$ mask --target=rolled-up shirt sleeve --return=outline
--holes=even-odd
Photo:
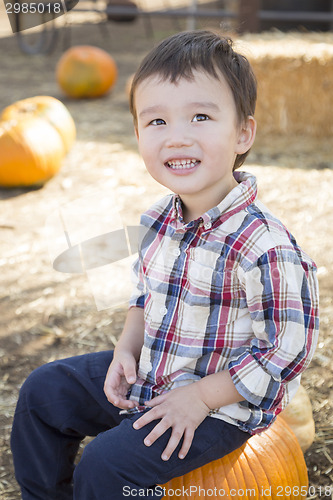
[[[267,251],[253,264],[246,269],[239,269],[239,277],[246,296],[247,304],[252,323],[253,337],[236,358],[231,359],[228,366],[232,379],[238,392],[249,402],[265,410],[271,410],[277,407],[284,396],[286,384],[302,373],[311,361],[318,340],[319,320],[318,309],[319,295],[315,264],[310,260],[302,259],[300,254],[288,248],[279,247]]]

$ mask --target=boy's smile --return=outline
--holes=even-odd
[[[194,71],[192,80],[182,78],[176,83],[172,83],[168,80],[162,80],[158,74],[145,80],[137,87],[135,98],[137,117],[137,127],[136,132],[140,151],[148,171],[158,182],[180,195],[183,203],[185,218],[189,220],[196,218],[219,203],[237,184],[233,175],[233,168],[236,156],[245,152],[251,147],[254,138],[255,124],[254,119],[250,117],[249,124],[239,125],[233,95],[223,76],[218,79],[202,71]]]
[[[175,174],[180,175],[186,175],[192,173],[196,167],[198,167],[200,163],[200,161],[195,159],[174,158],[169,160],[165,163],[166,167],[171,169]]]

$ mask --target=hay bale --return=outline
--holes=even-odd
[[[250,60],[258,80],[258,101],[256,115],[259,136],[270,134],[285,135],[305,135],[311,137],[332,137],[333,131],[333,115],[332,111],[333,87],[333,33],[285,34],[278,32],[244,36],[238,42],[238,47]]]

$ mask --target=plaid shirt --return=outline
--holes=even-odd
[[[138,402],[137,411],[141,410],[144,401],[171,389],[191,383],[209,374],[228,369],[236,388],[246,401],[211,410],[211,416],[225,420],[252,434],[259,432],[270,425],[297,390],[301,373],[308,365],[314,352],[318,334],[318,289],[315,264],[300,248],[293,237],[257,198],[256,178],[249,173],[234,172],[238,184],[221,203],[198,219],[186,224],[182,218],[181,201],[177,195],[168,195],[142,215],[141,222],[143,233],[139,249],[139,257],[134,266],[135,289],[129,306],[144,307],[145,335],[139,363],[137,382],[131,387],[129,398]]]

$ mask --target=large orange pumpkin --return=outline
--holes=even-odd
[[[14,103],[3,110],[0,116],[0,185],[6,187],[14,187],[29,186],[37,184],[41,185],[57,173],[61,166],[63,158],[73,144],[76,134],[75,124],[68,110],[62,102],[50,96],[35,96]]]
[[[14,187],[29,186],[37,184],[43,184],[55,174],[60,169],[65,153],[64,145],[60,135],[49,122],[40,118],[25,117],[20,120],[4,121],[0,122],[0,185],[7,187]]]
[[[9,121],[14,120],[18,121],[25,117],[38,117],[46,120],[54,127],[61,137],[63,141],[66,153],[69,151],[76,137],[76,129],[74,121],[66,106],[62,102],[55,98],[50,96],[37,96],[21,100],[20,100],[5,108],[2,113],[0,119],[4,121]]]
[[[56,69],[56,76],[58,83],[62,89],[68,96],[76,98],[91,98],[101,96],[108,92],[115,83],[117,78],[117,67],[113,58],[105,51],[97,47],[89,46],[76,46],[67,50],[59,60]]]
[[[270,428],[261,434],[252,436],[245,445],[219,460],[214,461],[183,476],[174,479],[163,485],[166,492],[164,500],[168,500],[185,497],[184,491],[191,493],[191,500],[230,498],[246,500],[262,500],[295,499],[306,498],[308,486],[308,474],[302,451],[295,436],[288,425],[283,420],[278,418]]]

